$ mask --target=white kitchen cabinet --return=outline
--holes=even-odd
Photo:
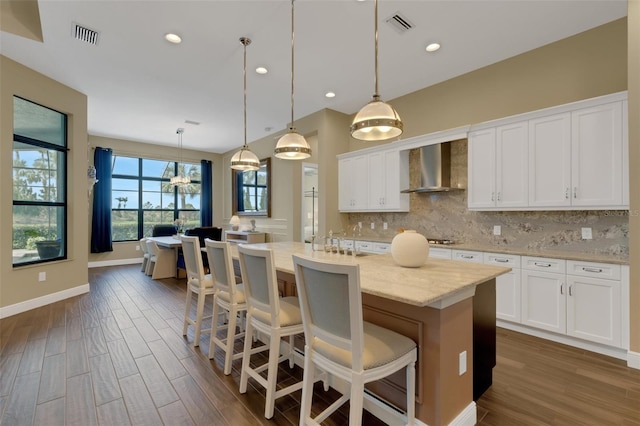
[[[483,263],[483,253],[478,251],[454,249],[452,252],[452,260],[456,260],[461,261],[479,263]]]
[[[409,187],[408,163],[409,151],[389,150],[372,153],[368,155],[369,186],[368,199],[368,209],[374,211],[409,211],[409,202],[410,198],[409,194],[402,194],[400,191]]]
[[[571,203],[571,113],[563,113],[534,119],[529,121],[529,192],[529,207],[569,207]]]
[[[566,264],[565,260],[527,257],[522,257],[522,293],[521,308],[522,324],[546,330],[566,334],[566,300],[565,296],[566,288],[565,282],[566,278],[565,271]]]
[[[429,258],[444,259],[451,260],[452,258],[452,250],[447,248],[438,247],[434,247],[434,245],[430,245],[429,250]]]
[[[339,211],[363,211],[367,210],[368,189],[368,180],[369,176],[368,169],[368,160],[366,155],[357,155],[359,156],[347,157],[339,160]]]
[[[621,298],[621,265],[614,265],[586,262],[569,261],[567,275],[567,334],[579,338],[612,346],[621,346],[622,319]]]
[[[469,189],[468,204],[470,209],[487,209],[492,208],[505,209],[526,207],[528,202],[527,190],[528,175],[527,148],[528,144],[527,121],[515,123],[477,131],[470,134],[468,147],[469,159]]]
[[[572,206],[611,206],[622,205],[622,197],[623,128],[622,101],[573,111],[571,119],[572,127],[571,137],[572,143],[572,163],[571,167],[572,181]]]
[[[520,256],[515,255],[492,253],[483,253],[483,259],[484,263],[498,266],[509,267],[513,269],[508,273],[501,275],[496,278],[496,317],[503,320],[517,322],[521,322],[521,279]]]

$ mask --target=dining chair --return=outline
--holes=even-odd
[[[215,292],[215,288],[213,280],[210,274],[205,275],[203,266],[199,241],[198,237],[181,236],[181,241],[185,263],[187,286],[183,331],[183,335],[187,336],[188,326],[190,325],[194,326],[194,337],[193,346],[199,346],[200,338],[201,333],[205,333],[212,332],[212,328],[206,329],[202,329],[202,323],[204,319],[212,318],[209,316],[204,316],[204,308],[206,296],[213,296]],[[190,314],[191,308],[191,299],[193,294],[197,294],[196,311],[195,319],[191,318]]]
[[[246,393],[249,376],[266,389],[265,416],[268,419],[272,418],[274,413],[275,400],[302,388],[302,382],[297,382],[276,391],[278,365],[288,359],[291,369],[294,365],[294,336],[303,332],[301,316],[297,297],[279,297],[275,266],[271,249],[252,248],[248,245],[239,245],[238,249],[241,272],[247,306],[247,320],[240,384],[240,393]],[[268,362],[254,368],[250,365],[251,355],[265,350],[269,351]],[[252,337],[255,330],[269,338],[269,343],[252,349]],[[280,356],[280,345],[282,337],[290,337],[284,355]],[[260,374],[267,369],[267,379]]]
[[[217,241],[208,238],[204,240],[211,274],[215,288],[213,316],[216,327],[212,329],[209,350],[209,358],[213,360],[216,345],[225,352],[224,371],[225,376],[230,374],[233,360],[241,359],[243,355],[242,351],[234,355],[234,344],[236,340],[245,336],[242,320],[247,309],[243,284],[236,282],[230,249],[230,243]],[[217,320],[220,316],[223,309],[228,319],[225,324],[217,325]],[[226,331],[226,335],[223,339],[217,337],[217,331]],[[239,333],[236,333],[236,324],[240,315]]]
[[[364,399],[372,399],[364,390],[365,384],[388,376],[406,367],[406,414],[404,420],[411,426],[415,420],[415,363],[417,359],[416,342],[405,336],[363,320],[359,264],[341,264],[293,255],[294,269],[305,337],[305,355],[301,404],[300,425],[319,424],[346,402],[350,401],[349,425],[361,425]],[[350,392],[344,394],[315,418],[311,417],[314,371],[316,367],[347,382],[350,386]]]
[[[145,243],[147,247],[147,251],[149,255],[145,269],[145,274],[152,277],[155,266],[157,262],[159,251],[160,250],[156,242],[152,240],[146,239]]]
[[[148,240],[145,238],[141,238],[139,241],[139,245],[142,252],[143,252],[143,256],[141,268],[141,271],[146,273],[146,268],[149,261],[150,256],[146,241]]]

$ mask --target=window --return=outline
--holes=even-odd
[[[14,96],[13,101],[14,120],[13,151],[13,219],[12,248],[13,266],[37,263],[66,258],[67,254],[66,240],[67,198],[66,178],[67,154],[67,115],[18,97]]]
[[[112,169],[112,241],[134,241],[146,236],[151,236],[154,224],[171,224],[178,218],[182,220],[184,229],[200,226],[201,180],[201,164],[180,163],[170,161],[128,157],[114,155]],[[177,173],[191,178],[191,183],[185,186],[175,187],[170,184],[170,178]]]
[[[234,195],[233,200],[233,214],[242,215],[263,216],[270,217],[270,206],[271,202],[270,195],[270,158],[261,160],[260,170],[254,171],[242,171],[232,170],[232,182],[233,186],[232,191]]]

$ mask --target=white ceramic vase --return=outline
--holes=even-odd
[[[404,230],[404,232],[398,233],[393,239],[391,245],[391,250],[392,256],[396,264],[405,267],[420,267],[426,262],[429,251],[429,245],[427,240],[423,235],[418,233],[414,230]]]

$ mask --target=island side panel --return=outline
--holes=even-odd
[[[366,294],[363,294],[363,307],[365,320],[369,321],[410,336],[419,344],[418,364],[416,370],[417,388],[416,417],[426,424],[433,425],[444,425],[450,423],[473,402],[473,300],[469,298],[443,309],[415,306]],[[397,375],[386,381],[376,382],[370,389],[400,407],[404,407],[404,380]],[[467,351],[467,371],[459,376],[459,353]],[[414,327],[411,333],[407,333],[407,324],[419,323],[421,327]],[[416,329],[420,329],[420,335],[416,338],[414,334]],[[404,317],[406,321],[398,321],[397,317]]]
[[[496,364],[496,290],[495,279],[491,279],[477,286],[473,301],[474,305],[473,310],[473,322],[474,336],[473,351],[474,355],[473,359],[474,371],[473,398],[476,402],[482,395],[492,384],[492,371]]]

